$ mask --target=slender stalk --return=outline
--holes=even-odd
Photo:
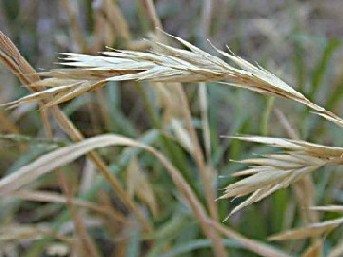
[[[33,67],[20,55],[19,51],[9,38],[0,32],[0,59],[11,72],[16,75],[23,84],[27,86],[28,90],[35,92],[39,89],[29,86],[40,79]],[[121,200],[134,214],[141,223],[146,231],[151,231],[151,226],[150,224],[139,211],[134,203],[121,185],[119,181],[110,171],[107,167],[104,162],[98,154],[94,152],[90,152],[88,156],[95,164],[98,169],[108,181]],[[80,141],[84,139],[83,135],[81,133],[74,125],[68,117],[60,110],[58,106],[53,106],[51,109],[52,114],[54,115],[59,125],[66,134],[74,141]],[[41,104],[47,103],[47,100],[43,100]],[[40,114],[46,115],[45,111]],[[41,120],[45,120],[44,116]]]
[[[180,83],[169,83],[176,92],[180,99],[181,104],[182,108],[180,108],[183,117],[186,123],[186,127],[190,135],[193,148],[191,154],[194,159],[199,171],[201,181],[204,186],[204,189],[207,206],[208,206],[210,215],[213,219],[218,220],[217,205],[215,201],[216,197],[215,191],[213,180],[216,179],[216,174],[210,173],[208,172],[212,170],[207,168],[204,160],[204,156],[195,130],[192,123],[192,119],[190,111],[190,106],[187,99],[185,92]],[[156,13],[156,9],[152,0],[144,0],[144,5],[147,11],[148,16],[154,27],[156,35],[162,42],[167,40],[165,36],[161,31],[162,27],[162,24]],[[227,256],[224,245],[221,240],[217,240],[220,238],[216,231],[207,231],[207,226],[202,226],[202,228],[207,234],[209,238],[213,240],[214,245],[217,256]]]

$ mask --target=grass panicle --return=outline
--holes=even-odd
[[[59,69],[38,74],[44,77],[52,77],[39,83],[33,84],[32,87],[53,87],[31,95],[24,97],[8,104],[9,108],[21,104],[44,99],[48,99],[47,106],[62,103],[103,86],[109,81],[146,80],[153,82],[220,82],[231,86],[245,88],[259,93],[281,97],[304,104],[323,117],[343,127],[343,120],[332,112],[328,111],[307,99],[303,94],[295,90],[281,79],[259,66],[255,66],[243,59],[231,53],[224,52],[215,48],[217,52],[231,61],[237,68],[216,56],[211,55],[205,52],[179,37],[173,37],[189,50],[175,48],[158,42],[151,42],[154,47],[160,51],[144,52],[121,50],[115,50],[111,52],[103,52],[101,56],[95,56],[71,53],[67,53],[60,64],[73,67],[75,69]]]

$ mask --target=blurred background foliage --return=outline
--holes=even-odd
[[[320,1],[214,0],[155,0],[157,14],[166,32],[183,38],[211,53],[216,53],[206,39],[222,50],[227,44],[234,53],[273,72],[316,103],[343,116],[343,50],[342,46],[343,26],[343,2],[339,0]],[[102,256],[211,256],[210,244],[162,167],[149,155],[130,149],[113,148],[99,151],[114,174],[118,177],[147,214],[154,226],[152,238],[144,238],[124,207],[120,203],[105,180],[94,174],[95,168],[84,157],[62,169],[75,195],[79,198],[104,206],[110,206],[120,219],[102,219],[100,226],[97,215],[88,214],[89,232]],[[0,0],[0,30],[12,39],[22,54],[38,72],[57,67],[59,53],[70,52],[97,54],[108,46],[116,49],[149,50],[149,42],[141,39],[153,38],[154,24],[144,0],[85,0],[81,1],[55,0]],[[239,160],[251,155],[271,152],[267,147],[221,138],[222,135],[253,134],[282,137],[294,137],[331,146],[343,146],[343,136],[339,128],[312,114],[302,105],[212,83],[207,83],[207,100],[211,147],[206,162],[216,170],[218,194],[225,185],[236,180],[229,175],[244,166],[228,160]],[[95,93],[87,94],[62,105],[61,108],[86,137],[107,133],[116,133],[135,138],[160,149],[183,174],[197,196],[205,202],[196,166],[181,144],[169,137],[171,129],[163,121],[161,102],[149,83],[127,82],[114,82]],[[0,110],[0,174],[5,175],[32,161],[40,155],[57,147],[70,144],[69,140],[52,120],[56,140],[46,139],[37,105],[24,105],[13,111]],[[269,235],[304,224],[301,207],[296,200],[291,187],[277,192],[263,201],[248,207],[231,218],[225,225],[233,228],[249,238],[265,241]],[[1,202],[0,215],[3,225],[11,221],[29,224],[44,222],[57,229],[68,224],[71,215],[64,204],[13,200]],[[314,203],[318,205],[343,203],[343,180],[339,170],[326,168],[325,172],[314,172]],[[14,254],[9,256],[55,256],[48,252],[58,241],[48,237],[43,240],[6,244],[1,251]],[[27,90],[0,64],[0,102],[5,103],[27,94]],[[198,85],[188,83],[184,88],[188,97],[194,126],[205,150],[201,127],[201,106],[198,95]],[[267,243],[296,254],[303,252],[310,240]],[[37,181],[34,187],[55,192],[61,192],[55,173]],[[229,238],[225,243],[231,256],[257,256]],[[325,239],[324,252],[328,253],[343,237],[343,230],[336,230]],[[219,220],[223,220],[240,199],[231,202],[224,200],[218,202]],[[331,213],[323,215],[322,220],[338,217]],[[84,175],[90,173],[91,183]]]

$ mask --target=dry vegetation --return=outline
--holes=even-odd
[[[194,0],[171,7],[169,1],[138,0],[139,8],[129,1],[60,1],[50,1],[50,6],[42,1],[34,1],[26,6],[19,1],[3,2],[2,20],[8,33],[0,33],[0,58],[5,72],[11,72],[30,93],[25,94],[8,75],[1,83],[1,91],[10,90],[1,100],[3,104],[0,113],[1,172],[0,187],[0,256],[149,256],[217,256],[324,256],[337,257],[343,255],[342,210],[343,181],[340,168],[343,164],[343,121],[338,115],[342,111],[343,75],[339,62],[342,58],[338,36],[321,35],[316,46],[312,30],[306,31],[306,23],[319,20],[329,14],[335,17],[339,8],[343,11],[343,4],[335,1],[333,10],[326,4],[294,2],[287,4],[277,1],[270,6],[262,1],[252,11],[246,1],[205,1],[201,4]],[[52,20],[65,19],[65,29],[53,35],[52,52],[69,52],[60,55],[58,67],[47,71],[35,70],[31,65],[30,55],[34,53],[16,46],[6,34],[11,34],[15,42],[15,29],[9,26],[11,20],[25,21],[25,12],[41,12],[33,22],[45,24],[44,13],[53,7],[58,10]],[[194,18],[200,33],[193,44],[191,35],[179,24],[176,10],[190,13],[196,8],[200,14]],[[278,19],[253,19],[255,29],[244,25],[255,11],[256,17],[266,17],[275,12]],[[266,65],[252,64],[224,47],[226,43],[249,59],[261,61]],[[277,76],[261,66],[276,67],[278,63],[284,72]],[[38,67],[48,59],[49,53],[43,60],[47,45],[33,67]],[[41,33],[36,45],[49,43],[48,36]],[[223,27],[236,37],[225,37]],[[224,24],[225,17],[230,17],[233,22]],[[340,33],[339,28],[333,27],[331,33]],[[233,29],[240,21],[241,31]],[[289,84],[280,78],[289,76]],[[163,31],[181,35],[175,37]],[[244,89],[260,93],[253,95]],[[19,43],[23,39],[19,29]],[[322,24],[314,24],[318,30]]]

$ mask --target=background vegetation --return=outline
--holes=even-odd
[[[73,142],[103,134],[116,134],[134,139],[130,146],[140,143],[154,147],[154,151],[120,146],[99,149],[35,180],[23,189],[2,197],[0,203],[0,256],[125,256],[130,257],[151,256],[342,256],[343,230],[320,222],[340,219],[342,210],[339,206],[328,212],[310,210],[308,206],[323,205],[340,205],[343,200],[343,179],[340,167],[330,165],[321,168],[297,183],[241,210],[222,223],[230,212],[247,198],[213,201],[224,192],[224,187],[239,180],[230,175],[246,168],[246,164],[233,161],[251,158],[257,155],[274,153],[275,149],[258,144],[221,137],[245,134],[298,139],[328,146],[343,146],[342,128],[310,112],[308,107],[288,100],[266,96],[216,83],[157,84],[145,81],[112,81],[106,86],[56,106],[43,109],[35,103],[24,104],[13,110],[0,109],[0,174],[4,177],[31,163],[41,155],[64,146],[74,146]],[[207,38],[219,49],[225,49],[226,43],[234,53],[271,71],[313,102],[341,116],[343,108],[342,21],[343,4],[340,0],[320,1],[205,1],[187,0],[171,1],[97,0],[93,1],[43,0],[2,0],[0,11],[0,30],[12,40],[22,55],[39,73],[60,67],[56,63],[61,52],[96,54],[108,47],[149,52],[153,46],[146,38],[177,46],[175,41],[166,38],[157,27],[173,35],[181,37],[211,54],[217,55]],[[0,103],[7,103],[27,95],[30,88],[21,86],[31,81],[32,77],[14,76],[4,64],[0,69]],[[268,241],[270,236],[292,229],[305,227],[302,236],[290,235],[290,241]],[[307,226],[313,223],[326,228],[317,233]],[[52,165],[58,160],[56,156],[46,161]],[[64,155],[73,155],[74,147]]]

